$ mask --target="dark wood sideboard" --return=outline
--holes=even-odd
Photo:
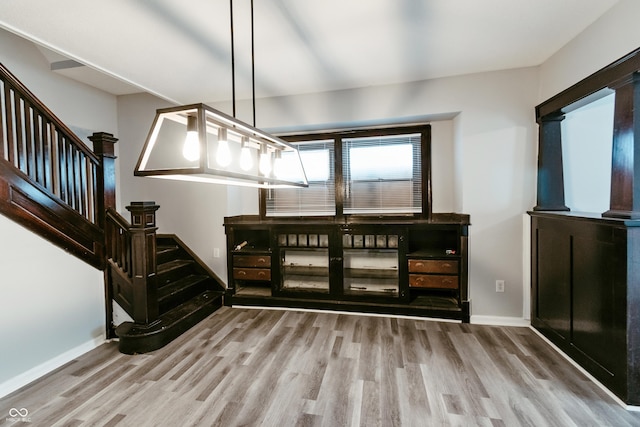
[[[445,318],[469,322],[470,312],[468,293],[467,259],[469,216],[462,214],[434,214],[428,219],[398,218],[353,218],[340,220],[332,218],[305,219],[277,218],[262,219],[258,216],[238,216],[224,218],[227,237],[228,285],[226,305],[252,305],[352,311]]]

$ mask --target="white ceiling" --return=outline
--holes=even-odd
[[[618,0],[333,0],[312,1],[292,0],[255,0],[255,77],[256,97],[277,96],[397,83],[479,72],[539,65],[616,4]],[[36,43],[57,72],[117,94],[147,91],[179,104],[230,100],[232,95],[229,0],[1,0],[0,5],[0,26]],[[234,18],[236,77],[236,95],[239,99],[251,96],[250,0],[234,0]]]

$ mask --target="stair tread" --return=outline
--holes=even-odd
[[[192,287],[209,279],[209,276],[203,275],[191,274],[180,279],[169,283],[162,286],[158,288],[158,298],[160,301],[171,296],[176,293],[177,293],[186,288]]]
[[[156,253],[158,254],[165,253],[169,252],[176,251],[179,249],[177,246],[173,245],[168,245],[164,246],[162,245],[158,245],[156,248]]]
[[[201,293],[195,297],[159,316],[158,320],[148,325],[138,324],[126,322],[119,326],[117,331],[120,338],[140,336],[148,335],[158,333],[188,317],[191,314],[206,306],[214,303],[217,299],[221,299],[225,292],[219,291],[208,290]]]
[[[161,274],[185,266],[194,264],[193,260],[176,259],[157,265],[157,274]]]
[[[224,293],[220,291],[215,291],[207,290],[171,310],[168,311],[160,317],[160,319],[167,322],[176,321],[203,305],[207,304],[211,300],[217,297],[221,297]]]

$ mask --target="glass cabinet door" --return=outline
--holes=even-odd
[[[395,297],[399,296],[399,270],[398,235],[376,234],[344,234],[343,239],[343,291],[345,295],[369,294],[374,295],[387,295]]]
[[[344,250],[344,290],[345,294],[369,293],[386,293],[397,297],[399,288],[398,265],[398,250],[358,249]]]
[[[329,292],[329,253],[328,249],[295,249],[287,248],[281,250],[281,264],[282,290],[300,290],[324,292]]]
[[[329,293],[330,289],[329,254],[329,234],[307,233],[296,233],[290,232],[278,234],[278,242],[280,258],[280,291],[302,291],[324,293]]]

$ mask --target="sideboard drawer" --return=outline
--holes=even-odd
[[[458,276],[438,275],[409,274],[409,286],[417,288],[449,289],[457,289],[459,284],[459,280]]]
[[[233,278],[239,280],[263,281],[267,281],[271,280],[271,269],[247,268],[233,268]]]
[[[458,274],[458,260],[436,260],[414,259],[409,259],[408,264],[409,272],[414,273],[429,273],[452,274]]]
[[[268,255],[233,255],[233,263],[234,267],[254,267],[271,268],[271,257]]]

